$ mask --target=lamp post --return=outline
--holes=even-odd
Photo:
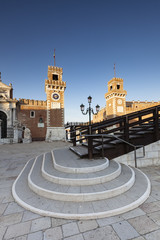
[[[91,106],[92,98],[90,95],[88,98],[89,107],[86,109],[86,112],[84,112],[85,108],[84,104],[81,104],[80,107],[81,111],[83,115],[87,115],[89,112],[89,125],[91,125],[91,113],[94,114],[97,114],[99,112],[100,108],[100,107],[97,103],[96,108],[96,113],[94,113],[93,107],[92,109]]]
[[[99,112],[100,108],[100,107],[97,103],[96,108],[96,113],[94,113],[93,107],[92,109],[91,106],[92,98],[90,95],[88,98],[89,107],[86,110],[86,112],[84,112],[85,108],[84,104],[81,104],[80,107],[81,111],[83,115],[87,115],[88,112],[89,114],[89,127],[88,131],[89,129],[88,134],[89,132],[88,139],[88,155],[89,159],[92,159],[93,153],[93,148],[92,137],[91,122],[91,113],[94,114],[97,114]]]

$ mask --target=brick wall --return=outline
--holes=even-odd
[[[64,120],[63,120],[64,118],[63,117],[64,109],[51,109],[50,112],[50,126],[53,127],[62,127],[64,126],[64,122],[63,124]]]
[[[32,136],[32,140],[45,140],[46,133],[47,121],[47,113],[46,109],[21,109],[21,106],[19,106],[17,114],[18,119],[21,123],[23,127],[24,126],[30,129],[31,131]],[[31,117],[30,115],[32,110],[35,113],[35,117]],[[44,127],[39,127],[42,126],[43,126],[44,124]],[[41,124],[40,122],[41,120]]]

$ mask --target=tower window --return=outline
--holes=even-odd
[[[51,76],[53,76],[53,80],[58,80],[58,75],[54,74]]]
[[[30,118],[35,118],[35,111],[30,111]]]
[[[110,86],[110,90],[112,90],[112,86]]]
[[[117,85],[117,89],[120,89],[120,85],[118,83]]]

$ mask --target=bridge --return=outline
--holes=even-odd
[[[100,157],[106,157],[110,160],[129,152],[134,151],[136,155],[136,149],[141,148],[149,144],[158,141],[160,138],[159,132],[160,128],[160,105],[153,107],[121,116],[110,119],[97,123],[90,125],[85,126],[80,124],[76,125],[71,124],[66,126],[67,131],[68,135],[68,139],[74,144],[69,148],[82,158],[88,157],[90,159]],[[135,157],[135,167],[136,165],[136,156]]]

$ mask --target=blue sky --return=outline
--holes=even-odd
[[[154,0],[71,0],[0,0],[0,67],[3,82],[7,84],[12,83],[14,90],[14,97],[18,98],[24,98],[46,100],[46,96],[44,90],[44,82],[47,77],[47,73],[48,65],[53,65],[53,57],[54,47],[56,50],[56,65],[63,68],[63,80],[66,81],[67,87],[65,93],[65,121],[85,121],[89,118],[82,115],[79,106],[82,102],[87,106],[87,98],[90,94],[93,98],[93,109],[97,103],[102,107],[106,106],[104,95],[107,91],[107,83],[114,75],[113,67],[116,63],[116,76],[124,79],[124,89],[127,90],[127,100],[141,100],[156,101],[160,100],[159,90],[160,80],[160,0]]]

